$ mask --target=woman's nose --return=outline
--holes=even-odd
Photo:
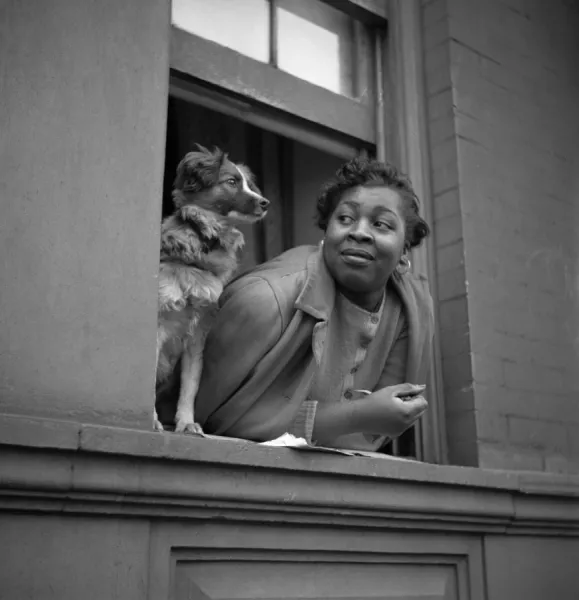
[[[366,241],[371,241],[372,237],[366,225],[362,222],[358,222],[350,231],[348,235],[352,239],[359,243]]]

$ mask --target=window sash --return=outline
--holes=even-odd
[[[366,143],[376,144],[376,121],[373,107],[367,103],[338,94],[317,86],[267,64],[262,63],[216,43],[172,27],[170,58],[171,69],[182,76],[190,76],[207,84],[221,88],[255,102],[302,119]]]

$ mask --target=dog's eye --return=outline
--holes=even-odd
[[[231,179],[227,179],[225,183],[232,186],[236,187],[237,185],[237,180],[233,178],[229,178]]]

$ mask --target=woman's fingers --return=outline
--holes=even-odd
[[[428,404],[426,400],[423,396],[419,395],[405,400],[403,405],[405,409],[407,415],[409,419],[413,421],[420,417],[428,408]]]
[[[420,385],[408,383],[402,383],[390,387],[391,392],[393,396],[402,397],[413,396],[418,394],[425,390],[426,385]]]

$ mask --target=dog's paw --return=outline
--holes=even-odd
[[[182,419],[176,421],[175,433],[180,433],[197,435],[204,436],[203,431],[201,426],[191,420]]]
[[[163,432],[164,428],[158,418],[157,412],[158,411],[154,410],[153,429],[158,432]]]

